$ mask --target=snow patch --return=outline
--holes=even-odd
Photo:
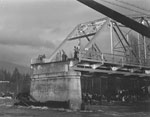
[[[13,98],[8,96],[6,97],[0,97],[0,99],[11,99]]]
[[[34,109],[47,110],[48,108],[49,107],[43,106],[44,107],[38,106],[31,106],[28,108]]]

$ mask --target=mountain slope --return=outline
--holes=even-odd
[[[12,63],[1,61],[0,62],[0,69],[4,69],[12,73],[13,73],[13,72],[16,67],[19,71],[21,73],[25,74],[26,73],[30,73],[30,68],[28,67],[23,66]]]

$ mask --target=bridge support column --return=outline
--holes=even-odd
[[[82,98],[81,93],[81,79],[80,81],[81,73],[80,72],[72,71],[70,71],[69,74],[70,79],[69,84],[69,97],[70,109],[77,110],[81,109]]]

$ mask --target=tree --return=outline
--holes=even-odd
[[[16,95],[19,93],[29,92],[30,88],[30,75],[28,74],[21,74],[17,68],[15,68],[13,72],[14,73],[11,73],[7,71],[2,69],[1,71],[0,69],[0,81],[9,81],[9,83],[1,83],[0,91],[0,95],[2,93],[8,93],[6,92],[14,93]]]
[[[12,75],[11,80],[11,90],[13,90],[17,95],[19,92],[19,81],[21,77],[21,74],[20,74],[18,69],[16,68],[15,68]]]

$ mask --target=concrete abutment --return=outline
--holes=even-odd
[[[69,63],[65,62],[64,63],[60,62],[62,63],[53,63],[45,64],[33,65],[33,74],[31,78],[31,81],[30,94],[33,98],[39,102],[43,102],[43,103],[48,101],[57,102],[69,102],[69,108],[75,110],[79,110],[81,107],[82,100],[81,93],[81,79],[80,81],[81,74],[80,72],[74,71],[70,69],[69,68]]]

